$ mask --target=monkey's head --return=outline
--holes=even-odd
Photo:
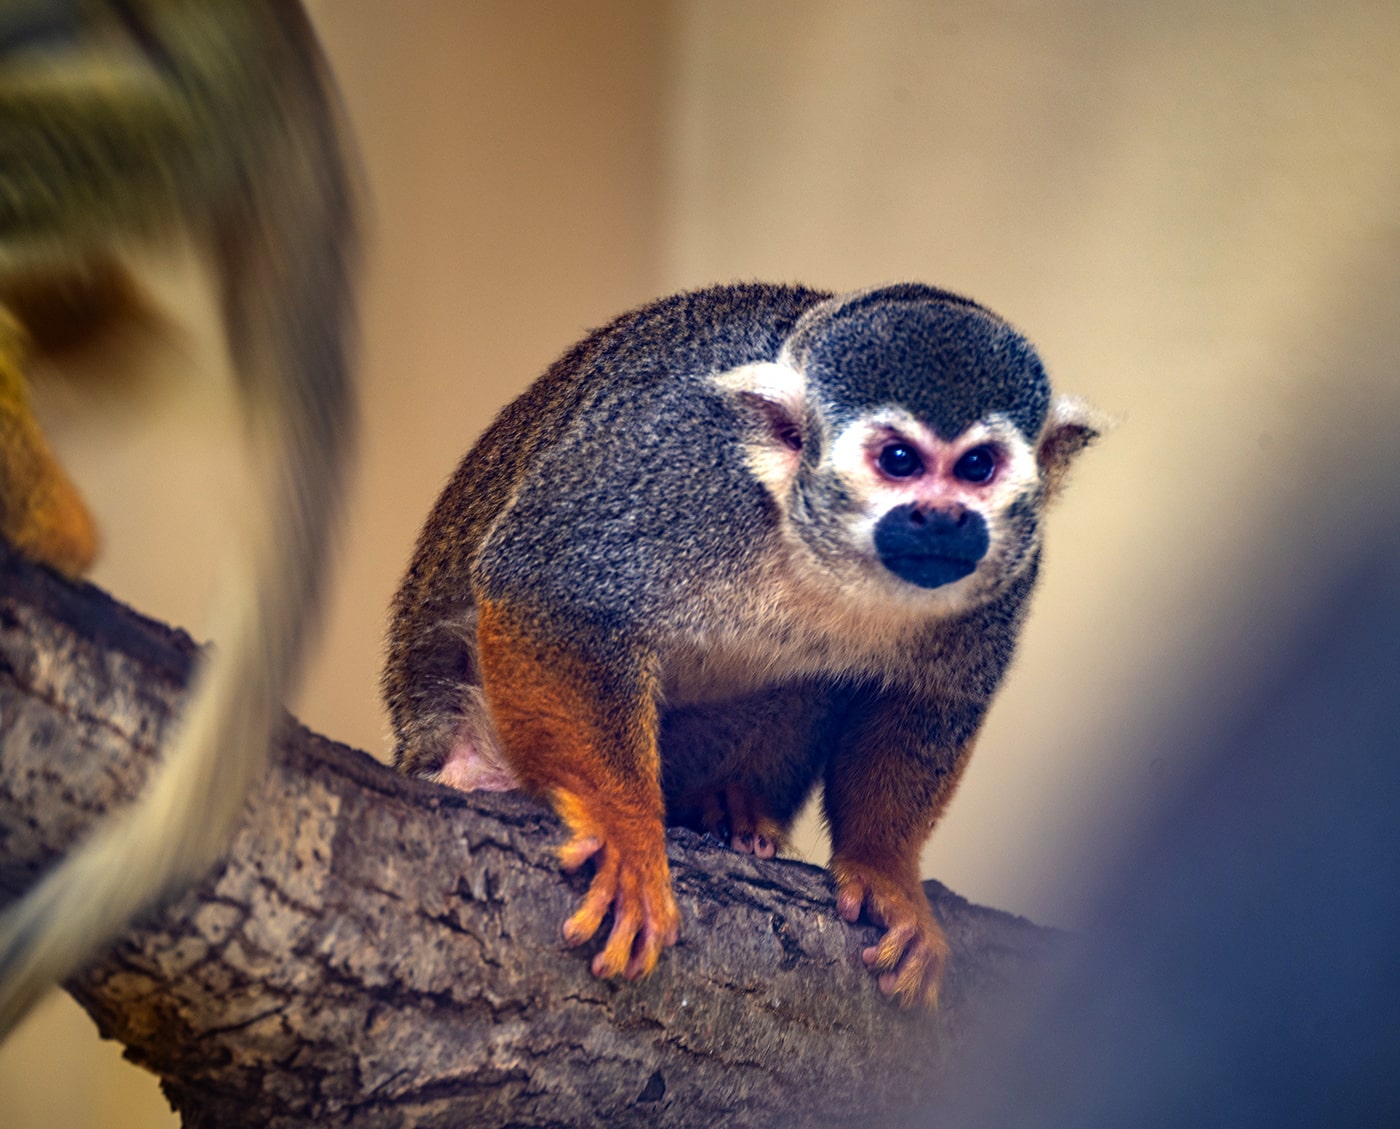
[[[736,394],[751,425],[745,444],[749,465],[772,494],[798,562],[811,574],[838,584],[843,595],[882,606],[912,604],[938,614],[953,614],[990,598],[1033,566],[1040,546],[1040,515],[1064,479],[1072,459],[1099,434],[1092,411],[1075,400],[1053,397],[1042,363],[1029,342],[994,314],[969,300],[934,288],[909,284],[836,297],[811,309],[799,320],[776,362],[748,365],[720,376],[720,384]]]

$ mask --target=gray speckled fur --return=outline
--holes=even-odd
[[[717,289],[665,300],[605,329],[578,372],[582,391],[568,422],[523,479],[510,511],[488,536],[476,562],[476,573],[487,596],[519,595],[521,568],[527,568],[530,598],[552,609],[562,606],[598,622],[650,620],[669,608],[698,575],[745,568],[735,549],[756,548],[772,528],[775,514],[770,500],[745,464],[740,439],[744,430],[734,408],[707,379],[714,374],[754,360],[774,360],[800,311],[824,296],[815,292],[754,287]]]
[[[744,443],[755,426],[709,378],[739,365],[789,356],[808,369],[809,426],[886,403],[899,403],[948,438],[989,413],[1002,412],[1032,442],[1046,419],[1050,387],[1032,347],[1003,321],[968,299],[912,283],[841,298],[806,288],[754,284],[719,287],[669,297],[623,316],[580,342],[501,414],[465,459],[433,509],[393,609],[383,686],[398,740],[395,761],[407,771],[430,773],[441,763],[460,723],[462,687],[476,682],[473,593],[508,603],[550,639],[565,636],[625,681],[630,663],[653,662],[664,687],[676,643],[742,626],[742,598],[778,537],[779,509],[746,462]],[[900,642],[881,669],[799,678],[719,700],[662,703],[663,782],[673,818],[685,818],[694,791],[743,777],[762,741],[763,794],[780,822],[792,817],[840,746],[859,746],[861,732],[902,733],[911,755],[927,761],[931,789],[956,771],[955,755],[974,735],[1009,661],[1037,569],[1039,497],[1032,497],[1016,516],[1022,548],[1004,583],[977,607]],[[815,473],[825,431],[808,426],[794,506],[813,511],[803,535],[839,551],[840,535],[821,520],[843,507],[840,484]],[[773,629],[773,647],[785,645],[781,626]]]
[[[884,404],[899,404],[929,423],[940,437],[951,440],[976,421],[996,412],[1006,415],[1029,441],[1035,438],[1044,424],[1050,401],[1050,386],[1041,361],[1028,341],[995,314],[964,298],[926,287],[910,284],[873,290],[835,304],[799,327],[787,350],[812,383],[838,411],[838,418],[848,418]]]

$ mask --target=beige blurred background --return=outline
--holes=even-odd
[[[494,412],[587,328],[664,291],[734,279],[796,280],[839,289],[911,277],[966,291],[1011,318],[1038,343],[1060,388],[1087,396],[1120,423],[1083,461],[1050,526],[1047,568],[1020,654],[957,799],[925,854],[925,870],[974,900],[1073,927],[1094,868],[1119,850],[1144,802],[1170,785],[1181,766],[1143,758],[1141,735],[1210,707],[1183,691],[1240,642],[1219,629],[1245,609],[1286,616],[1290,577],[1329,529],[1330,499],[1311,489],[1373,474],[1400,406],[1400,7],[1383,2],[1121,4],[896,0],[595,2],[321,0],[311,6],[344,89],[374,204],[365,291],[361,454],[327,631],[296,708],[312,727],[383,757],[385,726],[375,690],[384,612],[424,514],[456,462]],[[221,519],[236,490],[237,438],[197,265],[158,263],[158,288],[189,332],[148,348],[149,374],[134,395],[58,381],[42,401],[59,443],[103,521],[108,545],[95,579],[144,611],[200,630],[220,554]],[[128,1066],[58,992],[0,1052],[0,1123],[10,1128],[173,1124],[150,1078]],[[823,862],[821,831],[808,821],[799,846]],[[1225,667],[1213,680],[1222,698],[1234,685]],[[1272,546],[1297,544],[1297,564]]]

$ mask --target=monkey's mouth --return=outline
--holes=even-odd
[[[974,560],[963,558],[938,555],[881,555],[880,560],[885,567],[905,581],[927,589],[937,588],[964,578],[976,570],[980,557]]]

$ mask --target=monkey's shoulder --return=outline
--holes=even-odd
[[[625,313],[591,336],[595,346],[582,356],[584,376],[623,377],[629,384],[711,373],[753,361],[775,359],[802,314],[831,295],[827,292],[796,285],[741,283],[691,290],[664,297]]]
[[[538,380],[500,414],[495,428],[513,439],[532,432],[554,438],[585,416],[591,432],[612,426],[620,416],[631,420],[665,408],[704,384],[713,375],[744,364],[775,359],[800,318],[807,310],[830,296],[827,292],[794,285],[741,283],[687,291],[660,298],[629,311],[587,334],[557,359]]]
[[[679,536],[699,500],[708,514],[728,499],[743,510],[755,499],[752,480],[727,453],[737,428],[732,408],[717,392],[711,377],[740,365],[775,358],[801,315],[829,294],[801,286],[747,283],[693,290],[658,299],[623,314],[579,340],[500,413],[458,465],[428,523],[457,544],[477,548],[505,512],[520,508],[512,527],[541,520],[613,527],[619,509],[633,510],[642,524],[666,525]],[[678,492],[692,502],[681,508]]]

